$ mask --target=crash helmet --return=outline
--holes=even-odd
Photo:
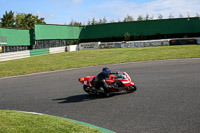
[[[104,67],[102,70],[103,73],[107,76],[109,76],[111,72],[109,68],[108,67]]]

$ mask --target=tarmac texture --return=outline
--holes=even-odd
[[[0,78],[0,110],[15,110],[41,113],[68,118],[92,124],[104,128],[120,133],[184,133],[196,133],[200,132],[200,58],[196,58],[192,59],[178,59],[154,61],[140,62],[109,65],[104,65],[84,68],[58,71],[4,78]],[[135,83],[138,89],[135,93],[116,95],[108,98],[97,96],[91,96],[85,93],[81,86],[83,85],[78,82],[78,77],[89,76],[96,76],[104,66],[108,67],[113,71],[118,70],[127,72]]]

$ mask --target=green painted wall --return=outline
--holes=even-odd
[[[183,18],[179,19],[170,19],[158,20],[142,21],[126,22],[107,24],[95,25],[91,26],[87,26],[83,29],[81,37],[81,39],[91,39],[98,38],[117,37],[124,36],[127,32],[132,35],[147,35],[166,34],[172,34],[191,33],[200,33],[200,18]]]
[[[79,37],[83,28],[83,27],[70,26],[62,25],[44,25],[36,24],[35,27],[35,36],[36,40],[51,39],[79,39]]]
[[[17,46],[29,46],[34,43],[34,39],[33,34],[34,34],[32,30],[16,29],[4,28],[0,28],[0,36],[7,36],[8,45]]]
[[[162,34],[172,34],[193,33],[200,33],[200,19],[198,18],[181,18],[177,19],[166,19],[160,20],[140,21],[126,22],[116,23],[104,24],[96,25],[81,27],[72,26],[60,25],[38,25],[40,24],[35,25],[35,32],[36,40],[51,39],[91,39],[100,38],[119,37],[124,36],[127,32],[132,35],[143,36]]]
[[[49,48],[45,49],[38,49],[30,50],[30,56],[44,55],[45,54],[49,53]]]

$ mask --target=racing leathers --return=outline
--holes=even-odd
[[[106,79],[110,78],[109,77],[109,75],[108,75],[103,72],[99,73],[96,77],[96,79],[95,88],[100,89],[98,88],[103,87],[104,91],[107,92],[110,87],[111,89],[111,86],[106,83]]]
[[[105,93],[108,93],[108,90],[112,88],[117,88],[117,84],[116,83],[114,84],[108,84],[106,81],[112,73],[108,74],[110,75],[103,73],[105,72],[102,72],[98,74],[95,79],[95,87],[96,89],[100,89],[101,86],[103,88]]]

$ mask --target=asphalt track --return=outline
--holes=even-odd
[[[23,111],[35,112],[58,116],[64,117],[88,123],[114,131],[121,133],[132,133],[136,132],[147,133],[196,133],[200,132],[200,58],[194,59],[179,59],[130,63],[113,65],[107,65],[110,69],[126,71],[131,76],[138,88],[138,89],[135,93],[118,95],[107,98],[87,95],[82,89],[82,85],[78,81],[78,77],[89,75],[95,75],[100,72],[103,66],[99,66],[77,69],[59,71],[15,77],[3,78],[0,79],[0,109],[18,110]]]

